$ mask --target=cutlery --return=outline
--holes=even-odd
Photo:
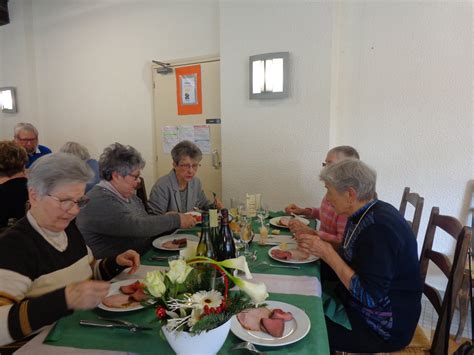
[[[150,261],[159,261],[168,260],[169,257],[167,256],[151,256],[147,259]]]
[[[252,343],[248,342],[242,342],[230,349],[233,350],[245,349],[251,352],[259,354],[265,354],[265,352],[259,351]]]
[[[80,320],[80,325],[87,326],[97,327],[110,328],[123,328],[127,329],[131,332],[135,332],[141,330],[149,330],[154,329],[148,326],[144,326],[140,325],[130,322],[118,319],[113,319],[98,317],[100,321],[101,320],[109,322],[110,323],[104,323],[93,320]]]
[[[289,265],[282,265],[272,264],[268,262],[264,261],[260,261],[262,262],[257,263],[257,265],[264,265],[272,267],[281,268],[299,269],[301,268],[299,266]]]

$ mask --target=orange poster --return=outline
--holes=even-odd
[[[177,101],[178,115],[202,114],[202,104],[201,81],[201,69],[200,65],[194,65],[192,66],[176,68]]]

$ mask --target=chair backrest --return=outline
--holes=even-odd
[[[406,219],[410,226],[416,238],[418,233],[424,202],[424,198],[417,193],[411,192],[409,187],[405,187],[402,197],[400,205],[399,212],[406,218],[405,215],[406,211],[407,203],[410,203],[414,208],[413,220]]]
[[[148,199],[145,184],[143,177],[140,176],[139,178],[140,180],[140,184],[136,191],[137,197],[139,197],[141,200],[147,212],[150,212],[150,209],[148,205]]]
[[[469,227],[463,227],[461,223],[455,218],[450,216],[440,215],[438,207],[433,207],[431,213],[420,257],[420,272],[422,281],[424,284],[423,292],[426,296],[439,316],[432,342],[430,354],[445,354],[447,344],[449,337],[449,330],[453,316],[456,298],[461,288],[467,255],[472,232]],[[435,233],[437,228],[440,228],[453,238],[456,242],[454,257],[452,262],[445,254],[432,249],[434,240]],[[444,297],[442,298],[438,290],[432,286],[426,283],[426,277],[428,266],[430,261],[434,263],[443,273],[448,279],[446,290]]]

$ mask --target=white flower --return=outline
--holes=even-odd
[[[172,283],[183,283],[186,279],[188,275],[193,269],[188,265],[187,265],[186,261],[180,259],[178,260],[173,260],[169,262],[170,269],[166,274]]]
[[[158,271],[147,272],[146,278],[143,281],[147,288],[150,294],[155,297],[161,297],[164,293],[166,290],[166,286],[164,282],[164,276],[161,271],[157,270]]]
[[[206,305],[211,308],[215,308],[219,307],[222,301],[223,297],[220,292],[215,290],[209,291],[199,291],[192,295],[191,299],[196,309],[202,310]]]
[[[243,291],[248,294],[254,303],[257,304],[261,303],[269,296],[267,292],[266,287],[264,283],[254,283],[243,280],[237,277],[233,278],[233,280],[238,287]]]
[[[228,259],[221,262],[220,261],[220,265],[226,268],[231,268],[239,270],[245,272],[246,278],[248,279],[252,279],[253,277],[250,272],[245,256],[239,256],[238,258]]]

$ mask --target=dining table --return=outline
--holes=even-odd
[[[125,312],[111,312],[97,308],[90,310],[80,310],[58,320],[54,325],[46,327],[34,338],[17,351],[16,354],[109,354],[174,354],[173,350],[160,332],[161,324],[156,318],[154,306],[150,306],[138,310]],[[249,249],[251,257],[246,258],[255,281],[265,282],[269,296],[267,301],[280,301],[299,308],[310,318],[310,331],[302,338],[292,343],[279,346],[256,346],[258,350],[271,354],[329,354],[329,349],[320,279],[320,260],[305,263],[291,264],[278,261],[270,256],[269,249],[279,244],[279,238],[292,238],[288,229],[272,226],[271,230],[279,230],[279,235],[270,234],[266,245],[259,245],[258,240],[259,223],[255,221],[253,225],[257,240],[250,244]],[[163,270],[167,267],[167,257],[177,255],[177,251],[169,251],[153,248],[141,256],[141,266],[136,274],[130,276],[126,270],[113,279],[112,282],[144,278],[147,272],[159,268]],[[112,329],[81,326],[79,320],[97,320],[99,317],[115,318],[147,325],[152,329],[132,332],[126,329]],[[231,330],[218,354],[245,354],[247,350],[232,350],[233,347],[242,342]],[[176,234],[199,234],[200,226],[191,229],[179,230]],[[283,212],[271,212],[269,218],[283,215]],[[297,265],[298,269],[279,267],[274,266]],[[315,221],[311,221],[310,226],[315,226]]]

